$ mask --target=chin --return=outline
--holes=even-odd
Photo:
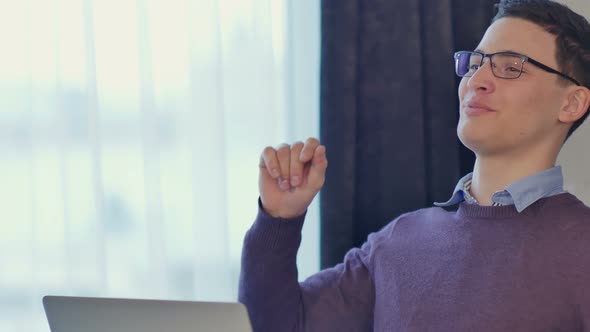
[[[473,152],[476,153],[483,150],[487,150],[486,144],[488,146],[490,142],[493,141],[489,136],[482,132],[482,130],[478,130],[472,126],[462,125],[460,124],[457,129],[457,134],[459,139],[464,146]]]
[[[463,130],[464,131],[458,131],[458,135],[459,139],[464,146],[473,152],[477,156],[489,156],[501,154],[515,147],[502,137],[498,137],[490,134],[485,134],[481,132],[471,132]]]

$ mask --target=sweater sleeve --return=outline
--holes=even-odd
[[[300,243],[304,216],[288,220],[273,218],[260,209],[254,224],[247,233],[244,241],[239,289],[239,301],[246,305],[255,332],[290,331],[372,331],[375,293],[370,267],[371,239],[360,248],[353,249],[347,253],[342,263],[332,268],[321,271],[301,283],[298,282],[296,256]]]

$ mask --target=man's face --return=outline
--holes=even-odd
[[[547,72],[529,63],[524,64],[522,75],[516,79],[502,79],[493,75],[489,58],[486,58],[482,67],[471,77],[464,77],[461,81],[458,92],[460,101],[460,118],[457,130],[460,141],[479,156],[484,155],[514,153],[522,154],[546,146],[552,146],[559,138],[564,126],[558,119],[558,113],[565,100],[565,87],[558,80],[556,75]],[[528,56],[550,67],[559,70],[556,60],[555,36],[544,31],[540,26],[522,19],[512,18],[503,18],[492,24],[487,30],[476,50],[487,54],[508,51]]]

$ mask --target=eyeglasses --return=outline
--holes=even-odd
[[[454,54],[456,74],[461,77],[472,77],[478,69],[482,66],[485,58],[489,58],[491,62],[492,73],[496,77],[504,79],[516,79],[521,76],[525,62],[528,62],[546,71],[560,76],[580,86],[581,84],[575,79],[541,63],[529,57],[520,54],[508,52],[500,52],[491,54],[487,54],[479,52],[463,51],[459,51]]]

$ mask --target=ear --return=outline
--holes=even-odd
[[[572,123],[584,116],[590,106],[590,90],[583,86],[576,86],[568,95],[567,99],[561,109],[559,113],[559,121],[565,123]]]

